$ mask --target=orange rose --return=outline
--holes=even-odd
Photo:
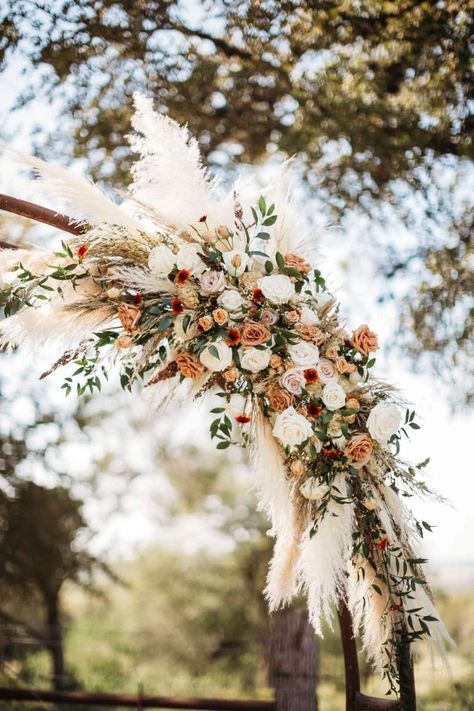
[[[287,391],[277,387],[273,386],[266,394],[269,401],[270,407],[278,413],[282,412],[289,407],[293,405],[293,395]]]
[[[365,356],[369,353],[377,350],[379,346],[376,334],[371,331],[366,324],[362,324],[357,330],[353,332],[351,341],[353,346]]]
[[[218,325],[225,325],[228,319],[228,314],[226,310],[219,308],[218,308],[213,311],[213,317],[215,321]]]
[[[320,329],[315,326],[302,324],[303,323],[296,323],[294,327],[299,336],[304,340],[312,342],[317,345],[321,345],[327,338]]]
[[[237,380],[238,376],[238,372],[237,368],[233,367],[223,372],[224,381],[229,382],[234,382]]]
[[[244,324],[241,334],[241,343],[245,346],[256,346],[265,343],[270,337],[270,333],[268,329],[261,324],[254,322],[248,322]]]
[[[302,258],[301,256],[289,253],[284,256],[285,265],[288,267],[293,268],[302,273],[309,273],[312,269],[311,265]]]
[[[269,364],[271,368],[277,369],[278,368],[282,365],[282,361],[281,357],[275,354],[273,354],[270,359],[270,360]]]
[[[181,354],[177,355],[175,361],[180,372],[184,377],[195,378],[199,376],[204,370],[203,365],[198,361],[196,357],[191,354],[186,352]]]
[[[338,356],[338,349],[335,347],[331,347],[326,350],[326,357],[332,360],[337,360]]]
[[[207,316],[205,316],[198,319],[198,321],[199,327],[203,330],[201,331],[206,331],[210,330],[213,326],[213,322],[211,318]]]
[[[347,458],[349,462],[354,468],[359,469],[363,467],[369,460],[373,451],[373,443],[369,435],[362,433],[356,435],[349,440],[344,450],[344,454]]]
[[[137,305],[121,303],[118,306],[118,316],[124,329],[128,333],[132,333],[137,330],[138,324],[141,318],[141,310]]]

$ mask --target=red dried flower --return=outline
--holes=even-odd
[[[174,313],[180,314],[184,311],[184,307],[182,302],[179,298],[174,298],[171,302],[171,308]]]
[[[319,417],[322,411],[322,407],[313,402],[310,402],[307,406],[307,415],[310,417],[315,418]]]
[[[227,336],[225,340],[227,344],[227,345],[232,346],[238,345],[240,342],[241,338],[239,330],[235,328],[229,328],[227,331]]]
[[[242,414],[243,415],[239,415],[235,418],[238,424],[246,424],[250,422],[251,420],[251,418],[246,415]]]
[[[201,223],[205,223],[207,219],[207,215],[206,215],[199,217],[199,222]]]
[[[254,288],[253,291],[252,296],[252,300],[257,303],[262,303],[265,299],[265,297],[263,291],[259,288]]]
[[[319,379],[318,373],[316,369],[308,369],[304,371],[304,375],[306,382],[310,383],[314,383],[318,381]]]
[[[191,275],[189,271],[185,269],[180,269],[177,273],[175,277],[175,281],[177,285],[182,285],[189,279]]]
[[[329,448],[327,449],[323,449],[322,454],[324,459],[339,459],[342,455],[342,454],[338,449],[334,448]]]
[[[134,302],[133,303],[138,306],[142,305],[143,301],[143,298],[141,293],[139,292],[135,295],[134,300]]]
[[[82,259],[85,255],[89,248],[87,244],[81,244],[77,250],[76,254],[79,259]]]
[[[382,551],[386,549],[389,545],[389,539],[386,537],[382,537],[377,541],[376,545],[378,549]]]
[[[400,603],[401,604],[392,605],[389,607],[389,611],[392,612],[394,612],[399,611],[403,609],[403,605]]]

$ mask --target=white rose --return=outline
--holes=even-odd
[[[280,384],[289,392],[296,395],[300,395],[302,391],[306,384],[305,378],[302,372],[296,368],[291,368],[284,372],[280,378]]]
[[[198,334],[198,330],[196,322],[189,322],[185,332],[183,324],[185,318],[187,317],[186,314],[179,314],[175,319],[174,326],[175,332],[178,338],[183,341],[189,340],[193,338]]]
[[[288,276],[284,275],[277,274],[261,277],[258,281],[258,286],[262,291],[266,298],[273,303],[278,304],[286,303],[292,300],[296,294],[294,285]]]
[[[224,273],[221,271],[209,271],[202,274],[199,280],[202,294],[209,295],[216,294],[224,290],[226,285],[226,281]]]
[[[319,350],[317,346],[306,341],[300,341],[299,343],[288,346],[288,352],[293,363],[297,366],[305,368],[314,367],[318,364],[319,358]]]
[[[249,256],[246,252],[238,250],[232,250],[223,253],[223,260],[228,272],[233,276],[238,276],[242,275],[246,268],[249,261]]]
[[[223,371],[231,365],[232,361],[232,349],[223,341],[216,341],[209,344],[201,353],[199,357],[201,363],[209,370],[214,372]]]
[[[242,368],[251,372],[256,373],[268,367],[272,353],[270,349],[260,349],[251,347],[245,349],[242,354],[241,350],[240,360]]]
[[[152,273],[161,276],[166,276],[174,269],[176,262],[176,257],[168,247],[164,245],[160,245],[155,247],[150,251],[148,259],[148,265]]]
[[[323,484],[319,484],[315,477],[309,477],[300,487],[300,492],[303,496],[309,500],[320,500],[325,497],[328,491],[327,485]]]
[[[367,419],[367,427],[371,437],[381,444],[386,444],[391,437],[397,432],[401,425],[402,421],[402,417],[399,408],[393,404],[380,402],[371,410]]]
[[[204,271],[206,267],[199,255],[202,251],[202,247],[200,245],[188,244],[180,248],[176,257],[176,263],[179,270],[184,269],[189,271],[194,275],[200,275]]]
[[[346,399],[346,394],[344,390],[337,382],[333,381],[325,385],[322,392],[322,399],[325,406],[330,410],[336,410],[341,408],[344,406]]]
[[[335,381],[337,378],[337,372],[333,363],[333,362],[325,358],[321,358],[318,363],[317,368],[316,367],[319,377],[320,381],[325,384]]]
[[[280,440],[284,446],[292,446],[300,444],[312,436],[313,432],[310,422],[303,416],[297,413],[293,407],[288,407],[281,413],[277,415],[274,426],[272,431],[274,436]]]
[[[251,269],[261,274],[266,274],[266,270],[265,266],[266,262],[271,262],[274,269],[275,268],[275,264],[273,259],[269,256],[265,255],[266,256],[260,255],[253,255],[251,259]]]
[[[301,309],[301,315],[300,320],[304,325],[308,325],[313,326],[319,324],[319,319],[316,313],[310,307],[305,304]]]
[[[227,289],[218,297],[217,301],[219,305],[230,313],[238,313],[244,303],[244,300],[241,295],[237,290],[233,289]]]

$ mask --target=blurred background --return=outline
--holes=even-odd
[[[421,553],[430,559],[429,573],[441,612],[458,646],[449,653],[450,670],[433,668],[424,648],[417,651],[418,708],[428,711],[460,711],[474,708],[474,541],[472,443],[474,284],[472,199],[474,194],[472,57],[474,16],[472,0],[311,2],[142,0],[133,3],[108,0],[0,0],[1,139],[18,150],[35,153],[95,179],[109,192],[126,188],[132,156],[126,144],[135,89],[152,96],[157,109],[190,126],[212,171],[226,185],[253,166],[264,183],[284,158],[292,157],[295,190],[318,250],[319,264],[351,325],[368,322],[384,345],[378,356],[378,374],[396,384],[415,405],[424,426],[404,448],[405,456],[417,462],[431,456],[426,481],[450,501],[449,506],[412,500],[415,515],[435,526]],[[151,410],[139,391],[125,395],[114,381],[95,400],[72,401],[61,394],[61,375],[39,383],[38,376],[58,355],[45,353],[35,357],[1,353],[0,358],[0,685],[69,688],[118,692],[252,698],[272,698],[267,678],[268,617],[262,591],[271,545],[265,520],[256,512],[251,478],[242,452],[216,453],[208,441],[206,404],[179,403],[165,416]],[[338,634],[329,630],[320,645],[319,709],[333,711],[343,708],[343,668]],[[0,212],[0,238],[23,246],[60,244],[61,234]],[[55,207],[8,158],[0,154],[0,191]],[[363,665],[364,688],[383,694],[383,684]],[[28,707],[11,702],[8,710]]]

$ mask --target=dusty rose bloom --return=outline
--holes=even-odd
[[[218,308],[213,311],[213,317],[215,321],[218,325],[223,325],[227,323],[228,319],[228,312],[224,309]]]
[[[293,475],[297,477],[301,476],[303,474],[304,470],[304,464],[299,460],[295,460],[291,462],[290,466],[290,470]]]
[[[116,339],[115,344],[118,348],[122,349],[126,349],[132,347],[133,343],[133,339],[130,336],[126,335],[121,335]]]
[[[357,409],[361,406],[360,405],[359,401],[355,398],[352,397],[347,399],[346,404],[346,408],[353,409]],[[356,418],[356,414],[352,414],[352,415],[345,416],[344,419],[347,423],[352,424],[354,423]]]
[[[368,353],[376,351],[379,347],[378,342],[377,335],[371,331],[367,325],[363,323],[357,330],[353,332],[351,341],[354,347],[364,355],[368,355]]]
[[[303,323],[296,323],[294,328],[300,337],[304,340],[312,342],[316,345],[321,345],[327,338],[321,330],[315,326],[302,324]]]
[[[133,304],[128,304],[120,303],[118,306],[118,316],[125,331],[132,334],[137,329],[141,316],[141,309],[137,306]]]
[[[206,331],[210,330],[213,326],[213,322],[211,318],[207,316],[205,316],[198,319],[198,323],[202,330]]]
[[[341,374],[347,372],[348,363],[344,357],[345,356],[338,356],[335,363],[337,371]]]
[[[178,296],[183,303],[187,308],[196,308],[199,304],[198,292],[193,286],[189,285],[185,285],[177,289]]]
[[[277,369],[278,368],[282,365],[282,361],[281,357],[275,354],[271,356],[269,364],[271,368]]]
[[[331,347],[326,350],[326,357],[332,360],[336,360],[338,357],[338,349],[335,347]]]
[[[297,310],[295,309],[285,313],[284,318],[287,323],[292,324],[296,323],[300,319],[301,313]]]
[[[241,343],[245,346],[256,346],[264,343],[270,338],[270,331],[263,325],[256,322],[248,322],[244,324],[241,334]]]
[[[373,451],[373,443],[369,435],[364,433],[354,435],[345,446],[344,453],[351,465],[358,469],[364,466],[369,460]]]
[[[262,323],[268,326],[274,325],[278,319],[278,313],[269,309],[262,310],[260,319]]]
[[[302,258],[301,256],[289,253],[284,256],[284,259],[286,266],[293,268],[297,270],[302,273],[309,273],[312,269],[311,265]]]
[[[293,404],[293,398],[292,394],[285,390],[274,385],[267,391],[266,395],[269,401],[270,407],[278,413],[282,412]]]
[[[228,382],[235,382],[238,378],[239,373],[238,372],[237,368],[233,367],[232,367],[223,372],[223,376],[225,381]]]
[[[279,380],[282,387],[283,387],[291,393],[295,395],[301,394],[302,390],[306,385],[306,381],[304,376],[302,372],[294,368],[286,370],[281,376]]]
[[[204,367],[199,361],[196,357],[189,353],[183,353],[178,355],[177,355],[175,360],[177,365],[180,372],[184,377],[195,378],[199,376],[204,370]]]

